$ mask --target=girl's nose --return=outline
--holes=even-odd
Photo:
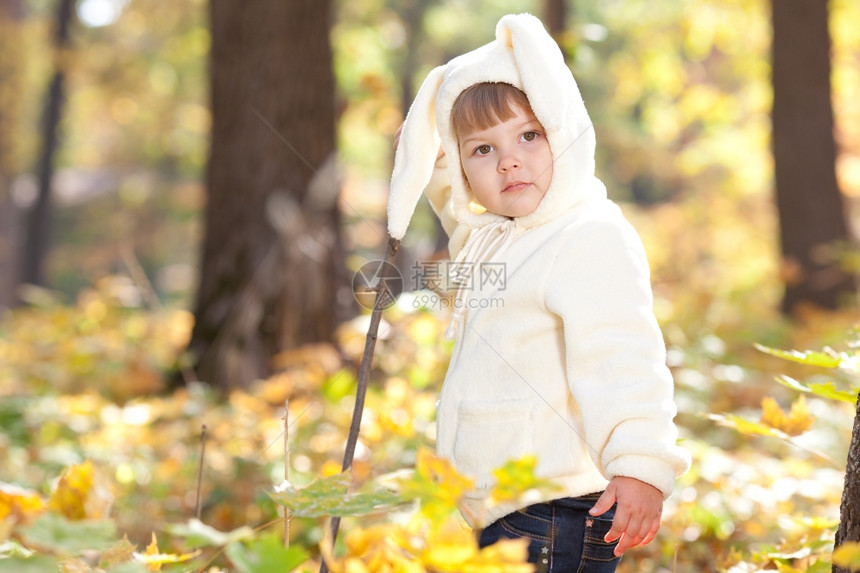
[[[515,169],[521,168],[521,161],[517,155],[513,153],[509,152],[505,153],[500,157],[498,167],[499,172],[505,173],[510,170]]]

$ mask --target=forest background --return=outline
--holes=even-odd
[[[128,0],[3,0],[0,4],[0,273],[0,570],[195,570],[266,571],[268,560],[315,571],[326,523],[311,511],[290,521],[291,554],[272,541],[284,497],[270,495],[284,477],[284,402],[289,399],[290,481],[300,486],[339,473],[369,315],[353,294],[352,275],[365,263],[382,257],[391,140],[421,79],[434,66],[490,40],[500,15],[525,10],[542,16],[565,51],[596,126],[599,175],[642,235],[651,261],[655,303],[676,381],[679,428],[695,463],[667,504],[664,526],[657,541],[624,557],[620,571],[829,571],[858,387],[856,288],[844,278],[860,270],[856,245],[860,216],[860,7],[849,0],[822,2],[829,33],[824,70],[832,92],[831,151],[809,132],[800,132],[796,166],[824,165],[825,174],[785,203],[790,185],[774,160],[775,6],[760,0],[705,1],[577,0],[573,2],[376,0],[270,3]],[[444,257],[444,244],[427,205],[422,205],[398,261],[407,289],[385,314],[351,480],[371,484],[397,469],[428,466],[422,448],[432,448],[434,405],[450,350],[442,335],[448,313],[427,303],[429,292],[408,292],[412,263]],[[422,543],[461,550],[440,555],[393,540],[408,511],[378,511],[370,518],[344,520],[353,545],[338,544],[338,559],[375,570],[404,556],[425,570],[461,571],[460,554],[479,559],[466,537],[447,538],[430,526]],[[805,285],[806,261],[793,258],[785,247],[814,227],[836,232],[835,238],[813,250],[812,262],[836,273],[841,298],[820,306]],[[801,18],[783,46],[809,46]],[[505,474],[520,487],[538,486],[519,465]],[[340,483],[325,482],[318,495],[345,498]],[[800,60],[790,65],[802,84],[822,83],[803,74]],[[778,356],[762,347],[823,351]],[[373,534],[386,538],[384,556],[370,547]]]

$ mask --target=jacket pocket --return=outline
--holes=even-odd
[[[530,400],[504,400],[502,401],[466,401],[460,404],[458,411],[458,422],[454,446],[454,459],[459,471],[476,478],[478,487],[486,487],[491,482],[492,472],[510,459],[533,453],[532,404]]]

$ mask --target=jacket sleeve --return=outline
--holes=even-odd
[[[559,316],[563,325],[567,376],[570,389],[582,414],[585,440],[594,463],[607,480],[617,476],[632,477],[653,485],[668,498],[674,486],[674,479],[690,467],[689,454],[676,445],[677,429],[673,421],[677,408],[673,400],[673,380],[665,362],[665,346],[652,307],[653,303],[648,266],[639,236],[619,213],[578,223],[565,237],[549,272],[545,290],[546,307]]]

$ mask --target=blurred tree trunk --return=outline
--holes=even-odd
[[[22,282],[37,285],[45,285],[44,267],[49,249],[52,221],[51,195],[52,191],[51,186],[54,170],[54,158],[58,143],[58,131],[65,100],[66,63],[70,44],[70,30],[75,4],[75,0],[59,0],[56,10],[53,42],[54,58],[54,72],[47,89],[42,119],[42,145],[37,167],[38,191],[35,202],[26,214],[23,265],[21,278]]]
[[[401,91],[401,111],[404,118],[412,104],[416,91],[414,85],[415,73],[420,67],[420,49],[426,38],[423,28],[424,16],[431,3],[427,0],[406,0],[396,8],[405,29],[406,41],[401,50],[403,57],[399,67],[399,71]],[[394,262],[403,276],[407,276],[409,268],[413,265],[416,258],[415,253],[408,245],[401,245]],[[447,249],[447,236],[437,217],[433,215],[430,219],[434,222],[435,251],[441,251]],[[429,204],[421,202],[416,209],[430,211]],[[392,163],[394,153],[392,149]]]
[[[400,67],[401,101],[402,114],[405,118],[414,98],[415,90],[413,86],[414,74],[419,65],[419,50],[421,45],[425,40],[425,35],[423,31],[423,22],[424,16],[429,6],[428,0],[407,0],[398,11],[405,28],[406,43],[403,48],[403,60]]]
[[[832,251],[832,245],[842,243],[846,245],[850,239],[841,195],[835,175],[836,148],[833,131],[830,79],[830,39],[828,25],[828,3],[803,0],[772,0],[773,36],[773,139],[777,195],[786,283],[782,311],[791,312],[806,302],[833,310],[856,293],[853,276],[839,268]],[[836,547],[847,541],[860,541],[860,400],[858,400],[840,510],[841,518],[835,541]],[[833,565],[832,570],[838,573],[849,573],[848,569]]]
[[[19,136],[20,130],[19,121],[23,91],[24,54],[22,24],[22,0],[0,0],[0,313],[15,303],[20,264],[18,260],[19,248],[18,230],[20,214],[11,195],[11,185],[20,168],[16,159],[13,147]]]
[[[835,548],[846,542],[860,542],[860,397],[858,397],[851,442],[849,448],[844,485],[840,509],[840,524],[835,537]],[[850,569],[833,565],[832,569],[833,573],[851,573]]]
[[[785,288],[782,311],[789,314],[803,304],[811,304],[833,310],[855,293],[855,285],[851,275],[839,268],[833,248],[847,244],[849,236],[843,202],[835,174],[836,146],[834,139],[830,76],[831,72],[827,1],[789,0],[772,0],[773,45],[772,52],[774,98],[772,114],[777,207],[779,214]]]
[[[206,175],[207,197],[202,265],[190,348],[199,379],[219,388],[243,387],[272,373],[273,358],[280,352],[303,343],[332,340],[335,324],[336,288],[341,282],[336,170],[334,166],[335,134],[334,83],[330,42],[330,0],[260,0],[250,3],[239,0],[210,0],[212,138]]]
[[[561,48],[563,54],[566,61],[570,61],[574,47],[572,41],[572,37],[569,33],[567,25],[568,13],[569,13],[568,0],[544,0],[543,5],[543,20],[549,33],[554,38]]]

